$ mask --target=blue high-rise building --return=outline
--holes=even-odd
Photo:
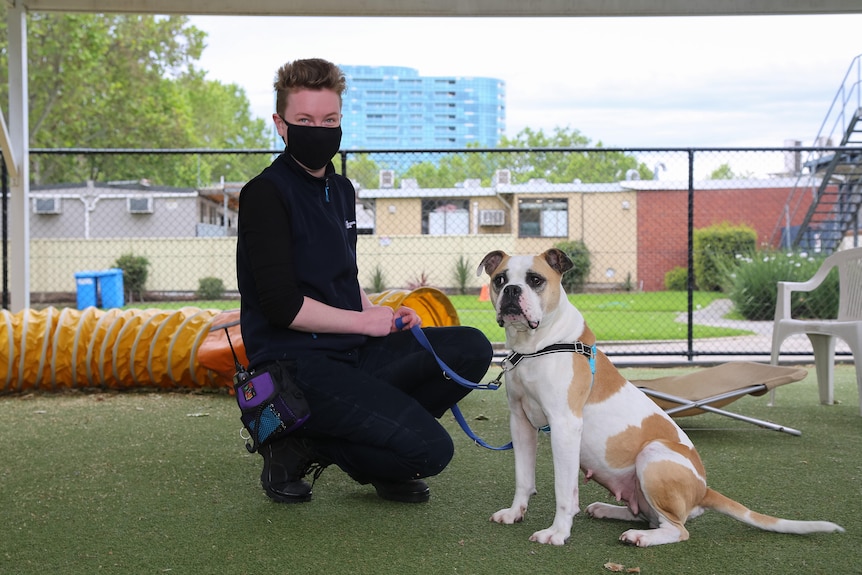
[[[505,82],[499,79],[480,77],[421,77],[416,69],[396,66],[362,66],[340,65],[347,79],[347,89],[343,97],[343,150],[447,149],[461,149],[471,145],[482,147],[495,147],[505,132]]]

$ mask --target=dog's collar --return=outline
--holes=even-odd
[[[572,343],[563,343],[553,344],[536,352],[524,354],[515,352],[511,352],[503,361],[510,364],[512,370],[523,358],[534,357],[554,353],[562,352],[577,353],[586,357],[589,359],[591,373],[595,374],[596,368],[595,359],[597,354],[597,350],[594,344],[589,346],[580,341]]]

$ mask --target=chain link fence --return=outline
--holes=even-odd
[[[352,180],[357,191],[358,258],[361,283],[370,294],[432,286],[448,294],[462,322],[482,329],[494,343],[505,339],[482,289],[488,278],[476,275],[480,261],[489,251],[535,254],[556,246],[568,252],[576,263],[568,290],[609,355],[658,355],[691,358],[696,356],[769,355],[776,280],[810,278],[823,256],[815,238],[790,251],[782,244],[800,222],[804,213],[789,213],[787,204],[805,167],[799,164],[803,148],[747,149],[592,149],[488,149],[404,151],[345,151],[335,158],[336,168]],[[29,200],[31,305],[75,306],[77,273],[118,268],[126,270],[125,304],[140,307],[167,303],[238,308],[235,266],[238,196],[244,182],[256,175],[278,153],[271,150],[32,150],[33,178]],[[838,295],[836,282],[826,287],[814,314],[827,314]],[[807,340],[786,342],[782,353],[811,353]],[[858,245],[858,214],[846,245]]]

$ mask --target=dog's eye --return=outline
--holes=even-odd
[[[545,278],[537,274],[529,274],[526,279],[528,283],[531,287],[535,288],[539,287],[545,283]]]
[[[506,283],[507,279],[505,274],[499,274],[493,278],[493,284],[495,288],[499,289],[503,287]]]

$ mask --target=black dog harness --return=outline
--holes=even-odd
[[[565,343],[553,344],[536,352],[524,354],[512,352],[502,361],[511,363],[511,370],[524,358],[546,355],[551,353],[564,352],[577,353],[586,357],[589,359],[591,372],[594,376],[595,372],[595,358],[597,354],[597,350],[595,345],[589,346],[579,341],[572,343]]]

